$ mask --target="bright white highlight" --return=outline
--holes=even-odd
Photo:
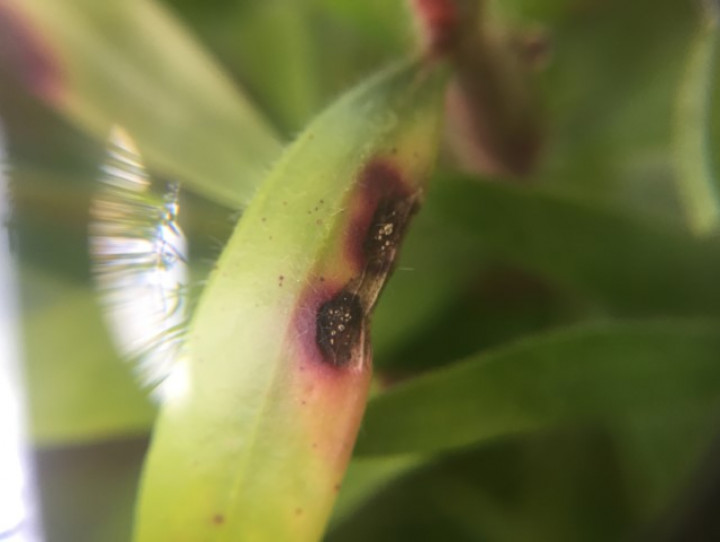
[[[188,280],[186,239],[178,223],[178,185],[170,184],[158,191],[147,173],[135,144],[123,130],[115,128],[109,140],[107,160],[103,168],[102,185],[93,204],[90,232],[90,247],[93,259],[93,270],[111,335],[123,356],[139,361],[139,373],[144,384],[158,386],[170,373],[179,356],[187,315],[186,293]]]
[[[5,164],[3,132],[0,126],[0,539],[4,542],[37,542],[41,540],[37,524],[35,503],[31,472],[31,461],[25,435],[21,370],[17,323],[19,317],[16,282],[11,258],[8,232],[6,226],[9,215],[7,184],[5,176]]]

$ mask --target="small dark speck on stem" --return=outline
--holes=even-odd
[[[225,521],[225,517],[221,514],[215,514],[212,519],[213,524],[218,525],[222,525]]]

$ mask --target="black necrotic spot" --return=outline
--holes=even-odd
[[[392,265],[398,247],[401,241],[409,219],[413,212],[413,202],[407,199],[386,198],[380,201],[372,217],[369,228],[363,243],[363,249],[366,259],[367,270],[376,273],[386,273]]]
[[[351,360],[353,351],[361,338],[364,313],[359,297],[355,294],[343,290],[332,298],[321,305],[318,311],[316,321],[316,341],[325,361],[335,366],[344,366]]]

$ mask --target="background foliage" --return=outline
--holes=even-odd
[[[533,79],[543,122],[543,149],[537,170],[519,183],[461,172],[447,149],[422,212],[414,223],[397,270],[380,303],[373,328],[377,385],[327,540],[617,540],[646,535],[669,539],[704,475],[720,407],[719,317],[720,307],[720,249],[714,232],[699,236],[689,225],[682,196],[689,169],[683,167],[683,132],[701,133],[712,171],[717,145],[717,88],[712,64],[693,68],[691,53],[707,33],[697,5],[689,1],[499,0],[490,4],[493,23],[520,36],[541,31],[549,46],[549,57]],[[46,531],[50,541],[127,541],[136,480],[154,410],[112,348],[90,281],[87,242],[88,209],[103,152],[102,134],[111,118],[131,119],[152,168],[186,183],[181,215],[199,280],[228,235],[239,206],[279,150],[334,96],[413,48],[412,28],[403,2],[383,0],[168,0],[161,5],[136,1],[91,10],[87,0],[58,3],[58,41],[71,53],[76,45],[61,36],[81,36],[97,56],[72,59],[64,103],[37,99],[19,76],[11,54],[0,55],[0,110],[8,140],[22,296],[25,368]],[[701,99],[705,91],[710,105],[696,118],[682,114],[683,101]],[[169,99],[181,114],[170,122],[157,113]],[[243,130],[264,135],[248,139],[261,150],[248,151]],[[229,201],[227,189],[236,179],[242,196]],[[46,1],[29,2],[40,13]],[[191,63],[177,51],[193,51]]]

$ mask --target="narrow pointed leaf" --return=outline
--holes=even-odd
[[[120,124],[132,134],[150,166],[188,182],[191,187],[208,198],[236,207],[247,202],[259,180],[257,174],[278,154],[279,146],[274,135],[259,114],[222,71],[167,12],[151,0],[106,1],[82,0],[15,0],[0,6],[0,55],[0,63],[13,70],[30,91],[61,111],[70,119],[105,141],[112,125]]]
[[[431,204],[437,207],[447,222],[475,239],[477,245],[508,261],[584,293],[616,313],[646,316],[659,315],[717,314],[720,307],[720,289],[717,278],[720,274],[720,245],[710,239],[697,239],[688,232],[641,220],[613,210],[595,206],[543,190],[519,188],[500,183],[476,182],[472,179],[447,178],[438,183]]]
[[[145,470],[136,533],[138,542],[162,540],[196,540],[311,541],[320,539],[340,485],[365,405],[371,371],[368,318],[395,258],[405,227],[420,201],[436,152],[441,106],[442,70],[412,63],[387,72],[347,96],[318,118],[280,160],[248,207],[222,255],[199,304],[188,336],[187,355],[164,384],[165,398]]]
[[[720,25],[720,9],[714,1],[707,0],[706,4],[705,15],[694,38],[687,62],[686,69],[679,93],[676,114],[676,135],[677,179],[679,191],[684,203],[688,221],[692,230],[698,234],[706,234],[720,227],[720,199],[717,175],[713,170],[710,134],[710,124],[713,120],[711,103],[712,91],[717,63],[718,36]]]
[[[547,334],[474,357],[447,369],[421,377],[375,398],[369,404],[356,452],[361,455],[399,454],[436,452],[496,438],[584,420],[609,422],[630,412],[668,412],[691,405],[703,405],[710,409],[720,406],[720,365],[717,361],[720,338],[717,322],[639,322],[602,324]]]

